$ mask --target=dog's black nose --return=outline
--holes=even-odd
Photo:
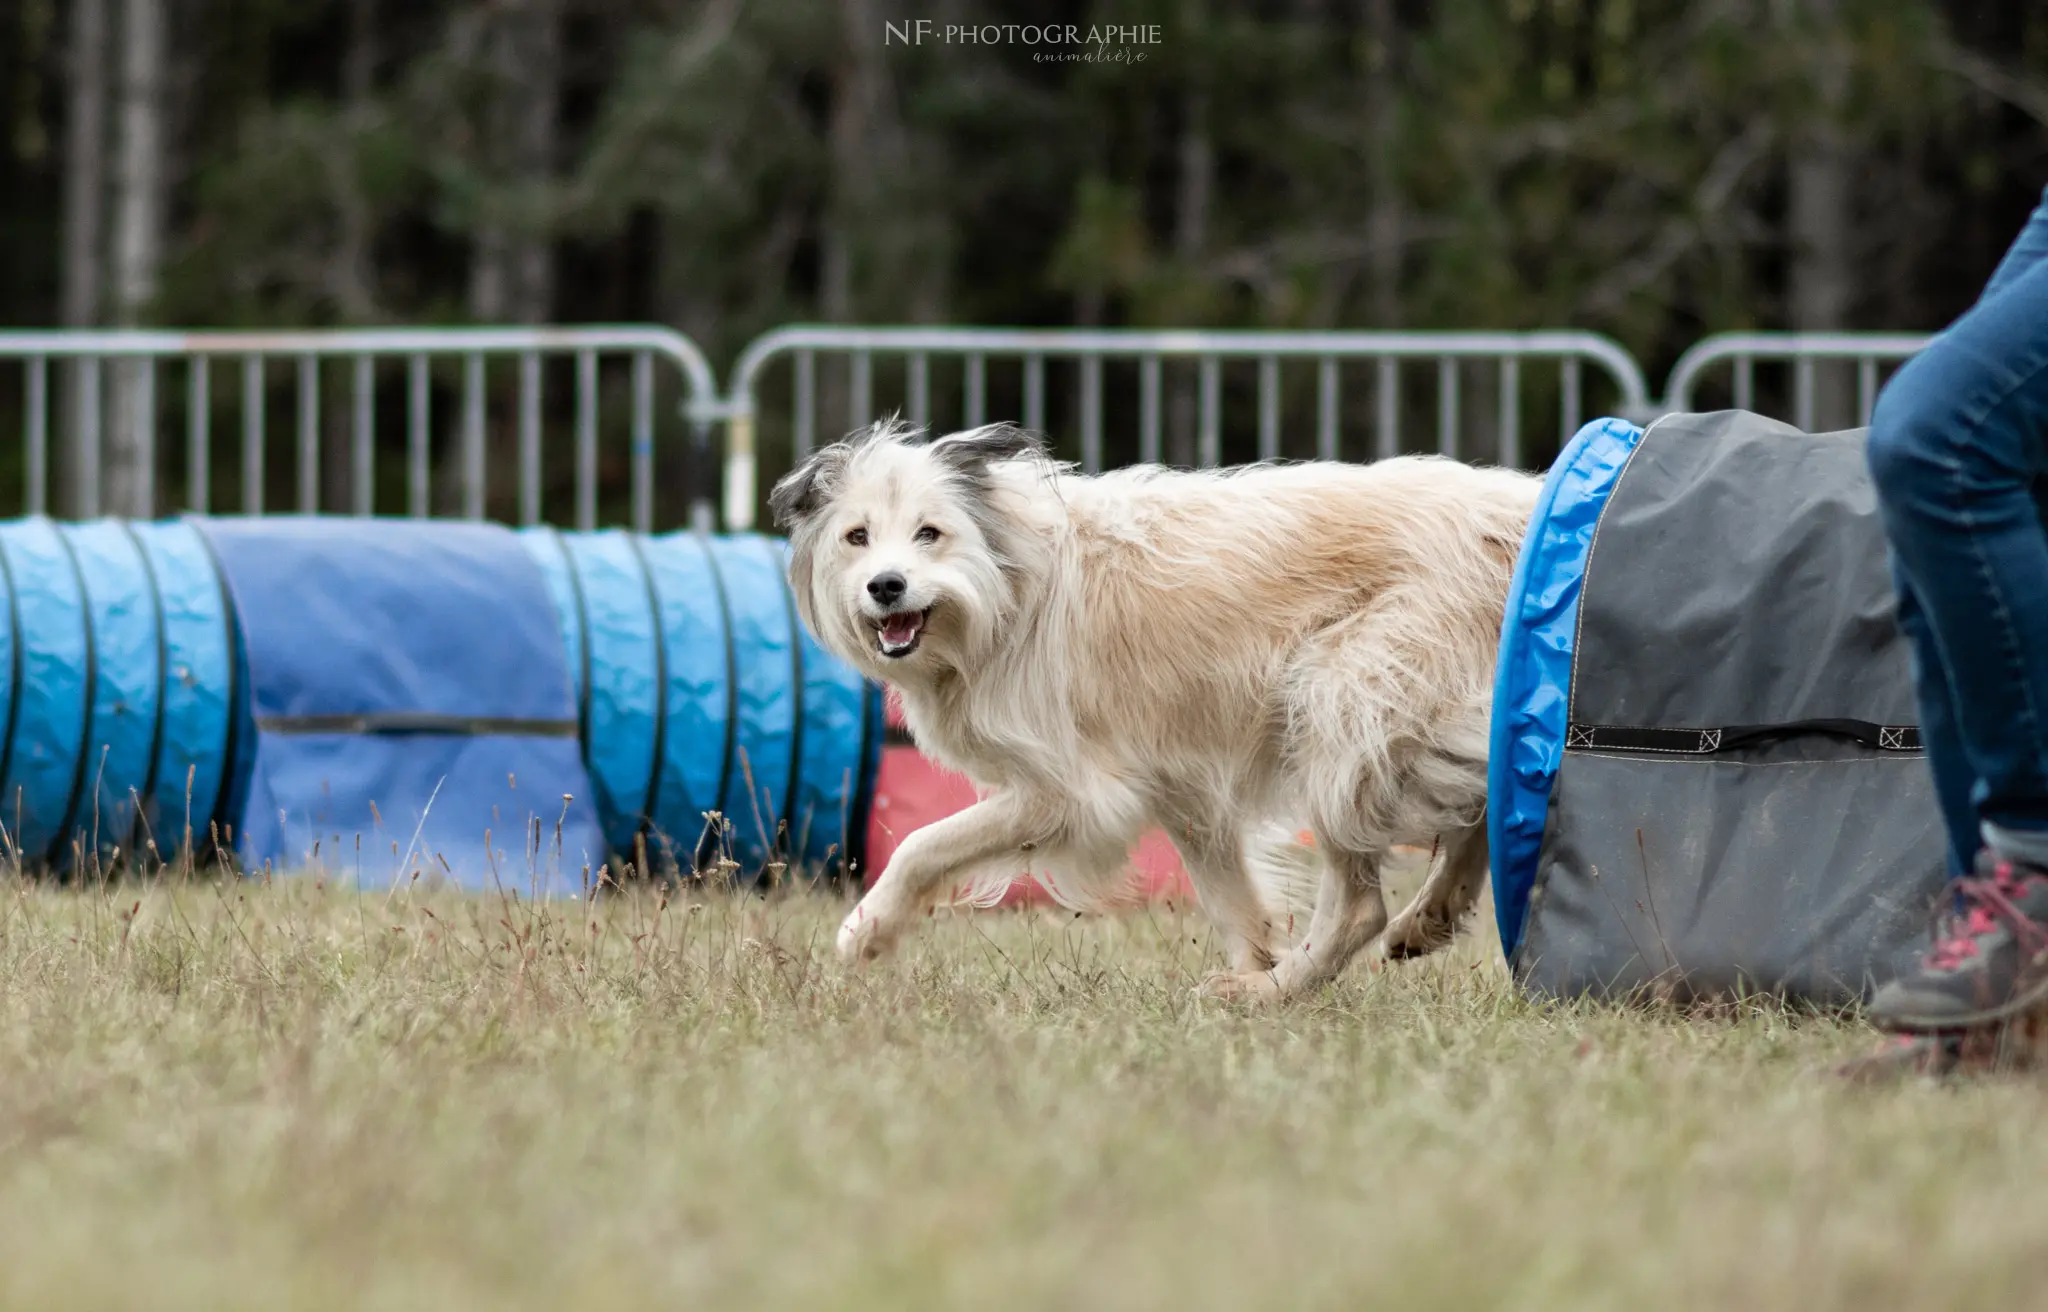
[[[868,592],[873,599],[885,605],[893,604],[901,599],[907,589],[907,581],[901,573],[893,570],[876,575],[866,585]]]

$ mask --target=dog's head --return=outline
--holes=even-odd
[[[921,431],[888,419],[818,451],[776,484],[769,499],[776,526],[790,536],[790,580],[803,618],[826,646],[876,677],[898,681],[937,669],[966,670],[983,657],[1015,602],[1021,528],[1007,499],[1047,461],[1038,438],[1009,424],[997,424],[923,441]]]

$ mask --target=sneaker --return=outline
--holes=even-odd
[[[1917,1035],[1905,1034],[1888,1036],[1876,1051],[1854,1059],[1836,1068],[1836,1075],[1849,1082],[1860,1084],[1887,1084],[1917,1076],[1940,1077],[1955,1073],[1963,1063],[1962,1041],[1958,1033]]]
[[[1984,1026],[2009,1018],[2048,998],[2048,870],[1999,859],[1987,852],[1979,856],[1976,876],[1955,881],[1959,909],[1937,935],[1935,947],[1917,966],[1879,989],[1866,1010],[1866,1018],[1880,1029],[1922,1034]]]
[[[1983,1076],[2028,1071],[2038,1068],[2032,1035],[2017,1031],[2034,1028],[2024,1019],[2012,1023],[1927,1034],[1902,1034],[1889,1036],[1878,1050],[1837,1067],[1836,1074],[1847,1082],[1866,1085],[1889,1084],[1915,1077]]]

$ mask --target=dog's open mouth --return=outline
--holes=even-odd
[[[874,622],[878,649],[884,656],[894,659],[906,657],[917,649],[931,611],[927,610],[895,612]]]

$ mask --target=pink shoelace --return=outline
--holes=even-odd
[[[1955,886],[1967,905],[1966,912],[1950,921],[1948,936],[1939,941],[1926,960],[1931,969],[1951,970],[1979,953],[1978,939],[2004,924],[2031,954],[2048,948],[2048,931],[2021,910],[2012,899],[2022,890],[2022,881],[2011,863],[2000,862],[1989,877],[1957,879]]]

